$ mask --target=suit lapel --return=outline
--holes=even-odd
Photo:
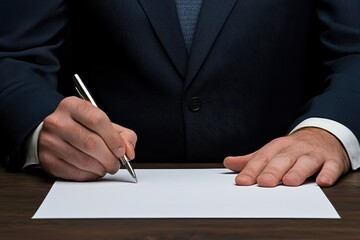
[[[189,57],[186,49],[183,36],[178,17],[175,1],[169,0],[138,0],[152,25],[169,57],[182,77],[186,78],[186,85],[188,86],[198,71],[209,52],[214,42],[227,18],[234,6],[237,0],[203,0],[201,11],[198,19],[197,28]]]
[[[167,0],[138,0],[148,17],[164,48],[168,54],[171,60],[175,66],[182,77],[185,77],[187,65],[188,58],[188,54],[185,45],[178,17],[176,8],[175,1]]]
[[[197,25],[197,29],[194,38],[189,58],[188,67],[186,77],[186,86],[188,86],[195,76],[209,52],[214,42],[227,18],[234,6],[237,0],[203,0],[202,6]]]

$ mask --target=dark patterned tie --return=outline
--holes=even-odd
[[[189,53],[192,43],[197,21],[201,6],[202,0],[176,0],[178,15],[184,37],[186,47]]]

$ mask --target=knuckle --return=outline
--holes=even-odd
[[[342,172],[344,168],[344,165],[343,165],[341,160],[333,160],[332,163],[333,167],[335,171],[340,171]]]
[[[266,154],[262,152],[258,152],[253,159],[259,163],[265,164],[269,162],[270,160],[269,156]]]
[[[99,146],[99,142],[94,136],[90,135],[85,137],[84,136],[83,146],[85,150],[86,151],[90,151],[90,152],[95,149]]]
[[[336,161],[330,161],[332,162],[327,164],[323,167],[322,172],[325,174],[329,176],[340,176],[342,174],[342,170],[339,166],[339,165],[336,164]]]
[[[305,155],[303,156],[309,159],[309,161],[314,162],[316,166],[320,166],[324,164],[324,158],[320,156],[315,156],[308,154],[309,155]]]
[[[60,128],[62,120],[61,122],[59,118],[55,114],[51,114],[45,118],[43,122],[43,126],[42,129],[46,131],[47,129],[52,130]]]
[[[105,114],[102,113],[104,112],[98,111],[94,112],[92,112],[87,120],[88,121],[88,125],[93,128],[97,126],[101,125],[108,120],[108,119]]]
[[[137,142],[137,138],[138,138],[136,133],[132,130],[129,130],[129,136],[131,140],[131,141],[136,142]]]
[[[51,160],[50,154],[48,152],[44,151],[39,151],[38,155],[39,159],[40,162],[42,166],[46,165],[45,166],[49,164]]]
[[[278,167],[274,166],[267,166],[265,170],[264,169],[263,173],[267,173],[270,174],[274,176],[279,175],[279,174],[281,171],[282,170]]]
[[[54,145],[54,140],[49,135],[44,132],[44,130],[40,133],[38,141],[39,150],[41,150],[46,147],[47,148],[48,148]]]
[[[273,139],[271,142],[271,144],[283,146],[288,145],[289,139],[288,137],[278,137],[280,138]]]
[[[54,156],[53,150],[56,149],[57,145],[55,140],[52,138],[48,136],[44,136],[42,134],[39,138],[38,143],[38,156],[41,163],[44,163],[49,162],[53,160],[55,155]]]
[[[251,167],[248,167],[244,168],[241,172],[242,175],[246,175],[252,177],[252,178],[256,178],[258,174],[258,173],[255,168]]]
[[[292,172],[290,173],[295,174],[299,176],[302,176],[307,173],[308,167],[307,169],[306,165],[299,164],[295,166],[288,172]]]
[[[327,151],[322,147],[314,145],[316,146],[314,146],[313,144],[312,148],[312,152],[318,155],[322,156],[326,156],[328,155],[328,151]]]
[[[63,99],[59,104],[58,108],[62,110],[64,109],[68,109],[72,107],[74,104],[74,100],[75,102],[77,98],[72,96],[73,97],[68,97]]]
[[[284,151],[280,153],[275,157],[281,162],[286,163],[292,162],[296,159],[295,158],[292,153],[287,151]]]

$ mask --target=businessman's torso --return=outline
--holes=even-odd
[[[138,134],[137,157],[138,161],[180,161],[187,159],[194,161],[222,161],[224,156],[242,154],[256,149],[271,139],[285,134],[299,112],[300,108],[321,83],[321,76],[311,71],[321,62],[317,57],[320,53],[318,32],[320,26],[317,19],[313,0],[294,1],[290,0],[204,0],[197,24],[197,28],[190,53],[186,50],[174,1],[150,0],[125,0],[117,1],[79,0],[69,2],[71,37],[74,71],[78,72],[88,84],[99,105],[113,121],[135,130]]]

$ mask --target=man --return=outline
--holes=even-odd
[[[62,0],[35,1],[15,0],[1,3],[0,56],[0,102],[3,149],[7,156],[7,167],[26,168],[33,163],[38,164],[51,175],[62,178],[81,181],[97,179],[107,173],[115,173],[119,167],[118,158],[126,153],[132,160],[136,156],[138,162],[219,162],[224,160],[225,166],[241,173],[235,178],[238,185],[258,184],[271,187],[279,184],[300,185],[310,176],[317,174],[316,182],[321,186],[331,186],[343,174],[360,166],[359,145],[360,61],[360,2],[356,0],[291,1],[287,0],[173,0],[68,1]],[[77,72],[89,87],[101,110],[74,96],[71,76]]]

